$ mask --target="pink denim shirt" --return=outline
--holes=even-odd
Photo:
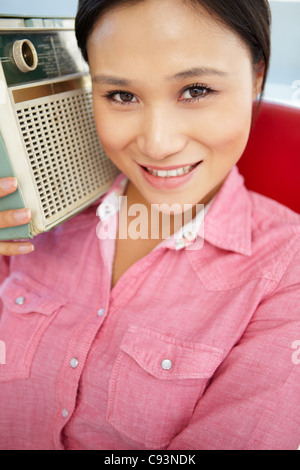
[[[166,239],[148,255],[132,266],[111,290],[111,276],[115,245],[113,237],[100,240],[97,236],[103,225],[115,224],[119,212],[107,214],[100,223],[101,207],[96,211],[100,201],[55,229],[34,239],[35,250],[31,255],[0,259],[0,340],[2,361],[0,365],[0,449],[95,449],[116,450],[131,449],[296,450],[300,443],[300,216],[279,204],[245,189],[242,178],[234,167],[206,214],[196,236]],[[122,193],[124,176],[120,175],[110,191],[102,200],[102,204]]]

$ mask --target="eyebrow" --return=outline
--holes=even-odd
[[[167,80],[171,80],[173,81],[196,77],[197,76],[209,75],[213,75],[223,77],[230,75],[228,73],[220,70],[208,67],[193,67],[193,68],[182,71],[174,75],[167,77]],[[98,84],[107,84],[117,86],[124,86],[124,87],[132,85],[133,81],[118,77],[114,76],[104,75],[95,75],[92,79],[93,83]]]
[[[195,77],[195,76],[212,75],[223,77],[225,77],[229,75],[227,72],[213,68],[209,67],[194,67],[181,72],[167,78],[171,80],[176,80]]]
[[[94,75],[96,76],[92,77],[92,82],[96,84],[106,84],[118,86],[129,86],[133,84],[134,83],[130,80],[125,79],[117,77],[105,75]]]

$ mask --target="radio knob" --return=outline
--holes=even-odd
[[[33,71],[37,68],[38,62],[38,56],[35,47],[30,40],[26,39],[16,41],[13,45],[13,58],[18,69],[24,73],[28,72]]]

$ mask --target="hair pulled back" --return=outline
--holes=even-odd
[[[268,0],[183,0],[185,4],[189,4],[195,8],[200,7],[204,8],[218,20],[223,24],[228,27],[240,37],[248,47],[251,52],[253,62],[253,66],[260,67],[265,69],[264,78],[262,86],[262,93],[264,89],[270,62],[271,48],[270,34],[271,22],[271,13]],[[146,0],[79,0],[78,6],[78,10],[75,23],[75,28],[78,45],[84,58],[88,63],[87,45],[89,37],[97,20],[107,12],[116,7],[136,4]]]

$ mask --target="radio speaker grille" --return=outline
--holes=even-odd
[[[99,141],[94,122],[91,90],[80,89],[16,104],[16,110],[21,133],[23,137],[27,155],[46,220],[55,218],[76,206],[85,199],[89,199],[93,193],[99,193],[103,187],[106,191],[107,181],[111,181],[119,172],[105,154]]]

